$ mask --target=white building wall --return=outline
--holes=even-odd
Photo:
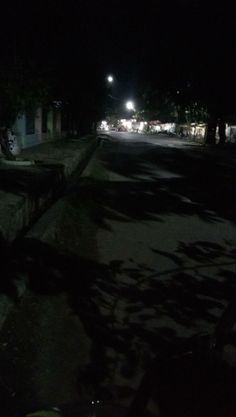
[[[19,142],[19,145],[23,148],[25,144],[26,129],[25,127],[26,123],[25,121],[26,117],[25,114],[23,114],[18,116],[13,127],[13,130],[16,135]]]
[[[31,134],[26,134],[26,115],[24,114],[18,117],[13,127],[13,129],[18,139],[21,148],[24,148],[36,145],[48,140],[52,140],[61,136],[61,115],[60,111],[56,110],[51,110],[48,112],[47,123],[47,133],[42,133],[42,117],[43,115],[42,108],[38,108],[36,111],[35,116],[34,126],[35,132]]]

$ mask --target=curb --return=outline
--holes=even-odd
[[[19,159],[17,160],[12,160],[2,159],[1,162],[1,164],[8,166],[13,166],[11,167],[18,166],[30,166],[35,165],[35,163],[34,161],[26,160],[22,160],[24,159],[20,160]]]
[[[3,226],[0,226],[0,231],[6,244],[11,244],[17,238],[25,234],[37,219],[61,196],[61,192],[63,191],[66,180],[72,175],[75,170],[79,170],[80,175],[82,173],[89,161],[92,155],[100,144],[100,140],[97,136],[93,143],[81,152],[78,153],[77,157],[73,158],[73,162],[68,168],[65,163],[63,173],[57,172],[54,173],[54,184],[49,193],[43,196],[43,197],[39,195],[36,199],[36,201],[32,201],[29,196],[19,197],[16,213],[16,206],[13,205],[14,211],[15,212],[14,221],[9,225],[4,226],[10,226],[10,230],[1,230]],[[20,300],[27,290],[27,282],[24,276],[20,276],[13,280],[13,284],[15,289],[15,294],[13,298],[5,293],[0,293],[0,332],[8,315],[14,306],[16,301]],[[58,185],[61,190],[58,194]]]
[[[33,166],[26,168],[37,170],[38,176],[35,186],[32,180],[30,194],[23,190],[18,193],[4,192],[0,191],[1,206],[0,207],[0,234],[5,241],[9,243],[13,242],[17,238],[24,234],[43,213],[60,197],[66,182],[76,169],[81,173],[83,171],[92,155],[100,143],[100,139],[96,137],[91,142],[72,157],[66,158],[61,164],[60,162],[52,164],[48,163],[38,162]],[[35,170],[31,175],[34,176]],[[29,176],[31,171],[28,171]]]

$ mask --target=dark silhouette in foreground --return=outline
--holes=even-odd
[[[91,351],[91,364],[82,371],[78,370],[78,389],[81,393],[81,399],[96,398],[112,403],[117,400],[113,397],[113,387],[106,384],[110,364],[105,353],[108,346],[114,348],[126,358],[122,372],[124,378],[140,371],[140,367],[145,371],[151,367],[146,376],[142,395],[127,387],[116,387],[120,396],[142,399],[145,405],[145,395],[154,396],[163,407],[163,416],[168,416],[169,411],[165,411],[165,400],[171,406],[175,405],[175,414],[171,411],[171,416],[185,416],[183,406],[187,409],[196,402],[201,407],[209,400],[210,404],[204,416],[233,416],[227,411],[235,405],[231,401],[231,389],[234,389],[234,372],[213,356],[213,362],[209,353],[209,344],[205,344],[206,338],[197,337],[186,350],[186,341],[178,337],[174,331],[167,327],[158,328],[154,332],[145,327],[145,322],[160,315],[159,304],[170,310],[168,315],[178,322],[188,326],[196,319],[207,317],[209,321],[216,322],[215,316],[210,313],[211,308],[216,307],[222,308],[221,302],[222,290],[230,300],[236,277],[226,272],[224,282],[213,281],[209,276],[198,282],[191,275],[191,269],[186,270],[181,260],[181,251],[185,251],[190,258],[202,259],[203,266],[210,256],[216,262],[223,249],[208,242],[199,242],[191,247],[180,245],[179,254],[175,255],[176,266],[170,274],[178,278],[169,285],[158,279],[158,273],[149,269],[147,265],[136,265],[130,270],[124,269],[122,261],[117,260],[108,265],[101,264],[59,252],[48,245],[33,239],[21,239],[11,247],[2,244],[1,252],[5,261],[5,268],[1,283],[1,291],[17,303],[18,297],[14,281],[23,275],[28,283],[28,288],[37,294],[53,296],[62,292],[68,294],[68,302],[74,314],[78,315],[93,343]],[[0,387],[2,396],[7,401],[0,406],[11,416],[18,416],[19,412],[37,407],[33,393],[21,391],[20,379],[25,377],[9,373],[8,364],[4,364],[4,358],[2,354]],[[116,328],[115,305],[119,297],[127,303],[126,324],[123,328]],[[155,314],[148,317],[140,315],[140,325],[128,321],[131,313],[135,310],[140,311],[140,299],[147,306],[155,306]],[[140,365],[140,351],[136,351],[132,341],[133,337],[149,344],[150,352]],[[99,304],[105,301],[101,295],[104,293],[116,295],[107,307],[110,312],[106,317],[101,314]],[[123,271],[136,280],[135,285],[119,284],[116,278]],[[221,414],[211,414],[218,402],[211,404],[213,393],[220,402]],[[224,343],[234,343],[229,332],[234,322],[230,321]],[[143,290],[142,283],[149,276],[151,287]],[[152,353],[157,353],[157,360],[152,364]],[[194,275],[201,274],[201,267],[194,270]],[[233,260],[234,254],[228,253],[229,262]],[[196,294],[203,294],[205,299],[196,298]],[[164,255],[173,259],[173,255],[166,253]],[[135,414],[144,417],[153,414]],[[12,409],[10,413],[9,404],[10,398]],[[79,410],[79,405],[74,405],[75,410]],[[223,265],[219,272],[224,274]],[[70,404],[63,409],[70,410]],[[196,356],[191,354],[188,352],[196,352]],[[224,408],[226,399],[228,406]],[[203,395],[201,402],[199,395]],[[11,398],[12,392],[16,395]],[[218,330],[218,335],[223,334]],[[196,408],[200,412],[201,408]]]

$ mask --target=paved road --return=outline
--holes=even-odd
[[[82,397],[99,398],[110,395],[114,398],[132,395],[143,372],[153,357],[171,344],[200,332],[212,333],[219,317],[235,292],[236,219],[234,205],[235,154],[208,150],[195,146],[187,146],[182,140],[116,133],[104,140],[81,177],[74,175],[65,194],[39,221],[24,240],[20,242],[21,262],[29,281],[29,290],[21,305],[13,313],[6,324],[0,343],[5,349],[5,378],[10,387],[15,370],[21,375],[14,389],[21,397],[20,386],[29,391],[29,401],[41,404],[72,401]],[[234,346],[230,344],[227,353],[232,363],[236,358]],[[13,368],[9,364],[13,352],[15,360]]]
[[[176,136],[168,136],[164,134],[154,134],[150,135],[146,134],[142,134],[126,132],[108,132],[107,135],[116,140],[124,140],[129,142],[130,143],[143,143],[150,144],[167,147],[174,147],[172,146],[178,147],[189,146],[190,143],[193,146],[198,146],[200,145],[196,142],[192,141],[188,138],[184,139],[181,139]]]

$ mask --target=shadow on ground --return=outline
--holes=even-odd
[[[27,194],[32,197],[37,196],[41,196],[45,194],[52,188],[61,187],[63,181],[64,175],[64,166],[61,164],[44,164],[39,161],[34,167],[28,168],[12,168],[0,167],[0,190],[18,195],[23,195]]]
[[[88,397],[110,399],[129,396],[135,392],[130,381],[136,380],[154,357],[169,347],[177,344],[190,335],[201,331],[201,322],[206,322],[213,329],[225,305],[234,298],[236,277],[235,268],[235,242],[231,242],[228,250],[217,244],[207,241],[197,241],[190,245],[180,242],[178,251],[174,254],[151,248],[158,255],[172,259],[174,267],[168,271],[158,273],[147,265],[130,260],[133,266],[127,269],[122,260],[114,260],[108,266],[59,252],[48,245],[34,239],[22,239],[11,247],[7,247],[2,239],[1,250],[2,257],[1,293],[6,294],[17,303],[17,279],[24,277],[29,290],[43,297],[48,296],[54,297],[61,293],[66,293],[71,313],[78,316],[92,342],[89,365],[83,370],[78,370],[78,390],[82,398]],[[13,400],[21,402],[24,395],[20,388],[20,382],[24,375],[14,375],[9,378],[4,356],[1,352],[1,367],[3,371],[0,387],[6,398],[10,395],[6,387],[13,386],[17,394]],[[208,273],[209,267],[218,268],[215,277]],[[189,267],[182,258],[193,260],[197,264]],[[118,383],[112,387],[113,378],[119,373]]]
[[[122,147],[109,143],[105,145],[104,151],[101,155],[101,160],[105,168],[114,174],[122,176],[122,181],[116,181],[98,184],[94,179],[85,183],[85,199],[87,192],[101,203],[103,199],[111,210],[134,219],[145,220],[147,212],[158,215],[163,213],[196,214],[205,220],[213,221],[218,216],[235,222],[236,214],[234,202],[236,198],[234,180],[236,173],[235,152],[223,154],[212,150],[212,154],[199,149],[189,150],[156,146],[139,143],[134,145],[122,143]],[[83,180],[81,184],[83,190]]]
[[[164,350],[201,331],[211,332],[225,306],[234,298],[236,278],[235,265],[236,241],[227,241],[224,246],[211,241],[180,242],[174,254],[151,247],[157,258],[157,265],[155,269],[134,259],[129,259],[129,266],[121,259],[113,260],[107,265],[59,252],[50,246],[37,240],[24,238],[10,247],[1,239],[2,270],[0,291],[16,303],[18,299],[17,280],[23,278],[29,290],[38,295],[54,297],[62,293],[66,294],[71,312],[78,316],[92,342],[89,365],[84,370],[78,369],[78,389],[82,397],[110,398],[134,395],[133,383],[148,366],[153,358]],[[80,189],[80,197],[85,203],[91,219],[101,227],[110,228],[110,219],[125,222],[141,222],[147,220],[163,221],[162,214],[177,214],[181,216],[196,216],[209,223],[222,221],[218,216],[235,222],[235,212],[233,201],[235,192],[232,186],[233,167],[201,154],[175,150],[157,149],[153,147],[139,156],[126,152],[107,155],[103,162],[106,168],[127,179],[110,182],[98,181],[87,178],[82,178],[75,187],[75,193],[71,188],[66,197],[70,204],[77,204],[76,191]],[[163,257],[169,259],[173,267],[168,270],[159,272],[158,263]],[[150,168],[150,164],[158,167],[158,172]],[[22,401],[22,392],[14,400]],[[1,382],[1,389],[6,393],[6,386]],[[7,385],[16,384],[14,377]],[[228,342],[235,343],[235,335]],[[3,380],[7,379],[7,369],[5,373]],[[0,362],[4,366],[4,355]]]

